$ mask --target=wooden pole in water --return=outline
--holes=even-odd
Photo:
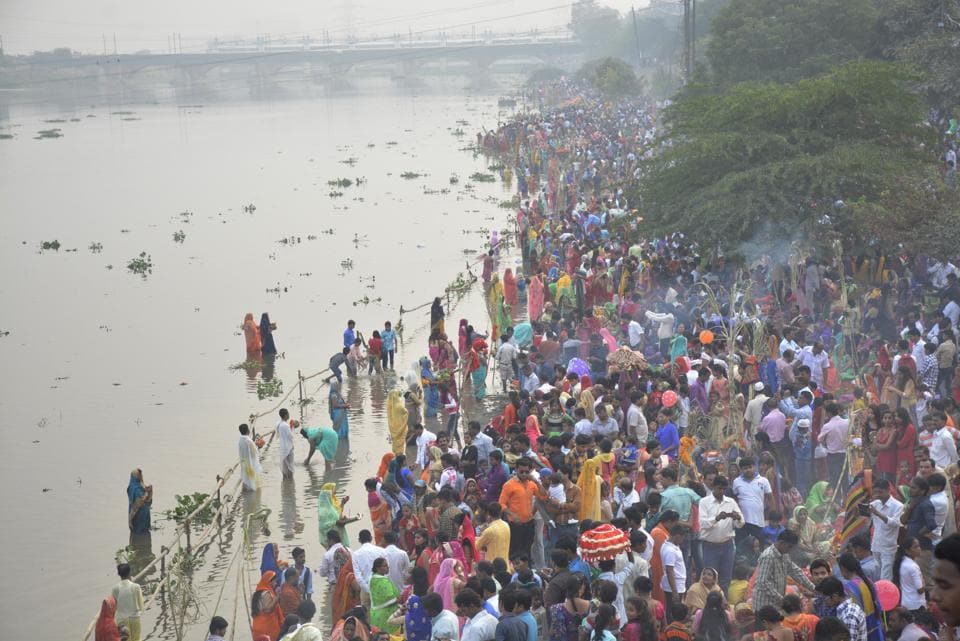
[[[220,508],[222,507],[221,496],[221,491],[223,483],[223,478],[219,474],[216,476],[217,484],[217,502],[218,506],[217,511],[217,517],[218,527],[222,527],[222,511]]]
[[[298,369],[298,380],[300,408],[301,422],[304,417],[304,407],[303,384],[303,378],[301,370]]]
[[[164,579],[166,575],[165,570],[165,560],[166,554],[168,550],[165,546],[161,546],[160,551],[161,555],[160,560],[161,581],[160,584],[161,595],[163,593],[164,585]]]

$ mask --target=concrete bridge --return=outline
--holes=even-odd
[[[248,43],[212,43],[207,53],[149,53],[98,55],[53,55],[7,58],[0,68],[0,86],[13,87],[46,84],[72,84],[96,82],[102,85],[121,83],[130,90],[143,89],[148,76],[155,86],[157,79],[184,95],[212,89],[224,77],[245,79],[252,95],[267,91],[281,74],[300,74],[304,80],[333,87],[346,85],[354,74],[385,74],[400,82],[422,73],[440,70],[465,74],[478,83],[486,82],[493,66],[510,62],[569,67],[581,57],[585,49],[579,41],[565,36],[533,36],[478,39],[404,42],[398,40],[325,44],[310,43],[276,44],[259,41]]]

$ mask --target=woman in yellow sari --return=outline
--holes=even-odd
[[[390,390],[387,400],[387,414],[388,426],[390,434],[392,453],[398,455],[405,453],[408,427],[409,414],[405,404],[402,390],[398,389]]]
[[[578,516],[579,520],[589,519],[596,521],[601,519],[601,484],[602,480],[598,474],[599,468],[599,462],[595,457],[584,462],[576,485],[580,488],[582,501]]]
[[[586,414],[586,418],[591,422],[595,420],[595,413],[593,393],[589,389],[580,391],[580,394],[578,406],[583,408]]]

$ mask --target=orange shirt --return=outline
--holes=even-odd
[[[534,510],[533,498],[542,495],[537,485],[533,480],[521,481],[515,477],[508,480],[502,488],[499,500],[501,507],[508,509],[511,513],[510,521],[522,523],[527,523],[533,518]]]
[[[502,423],[504,431],[512,425],[518,423],[518,415],[516,409],[512,403],[508,403],[504,409],[503,414],[503,423]]]

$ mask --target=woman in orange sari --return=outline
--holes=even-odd
[[[393,523],[391,511],[389,504],[380,496],[377,490],[377,480],[373,478],[365,480],[365,487],[368,493],[368,503],[376,546],[384,547],[384,536],[386,532],[391,531]]]
[[[272,587],[275,575],[274,571],[267,571],[262,575],[253,595],[251,604],[252,626],[252,632],[254,639],[261,635],[266,635],[273,641],[277,641],[279,634],[284,622],[284,615],[279,605],[277,597]]]
[[[391,451],[383,455],[377,473],[377,477],[381,482],[385,480],[389,467],[390,462],[395,458],[395,453]]]
[[[255,322],[252,313],[246,313],[242,327],[245,338],[247,355],[253,355],[261,353],[261,341],[259,327]]]
[[[519,304],[518,289],[516,281],[511,268],[506,268],[503,279],[503,294],[505,303],[511,306],[511,312]]]
[[[340,620],[346,612],[360,604],[360,588],[355,576],[352,555],[343,566],[338,575],[336,584],[331,598],[332,616],[334,621]]]

